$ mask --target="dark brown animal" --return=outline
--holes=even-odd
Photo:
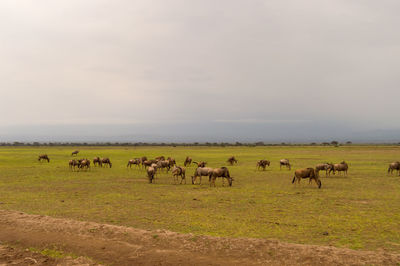
[[[101,157],[97,157],[93,158],[93,164],[94,166],[99,165],[97,166],[102,167],[102,162],[100,158]]]
[[[342,161],[342,162],[338,164],[334,164],[333,167],[334,168],[330,170],[329,173],[333,171],[334,176],[336,171],[340,174],[340,172],[344,172],[345,175],[347,175],[348,168],[348,164],[344,161]]]
[[[102,165],[101,163],[102,167],[104,164],[104,166],[108,165],[110,169],[112,166],[112,164],[109,158],[101,158],[101,161]]]
[[[396,170],[397,170],[397,171],[400,176],[400,162],[398,161],[394,162],[393,162],[389,164],[388,173],[393,174],[393,171]]]
[[[79,169],[79,164],[81,163],[77,160],[73,159],[74,160],[69,160],[69,167],[70,169],[75,171],[75,167],[78,166]]]
[[[79,169],[82,170],[84,169],[89,170],[90,168],[90,160],[86,159],[82,159],[81,161],[80,159],[80,162],[78,166]]]
[[[172,176],[173,174],[175,184],[176,184],[178,180],[178,176],[182,177],[181,178],[180,184],[182,184],[182,181],[185,180],[185,185],[186,183],[186,178],[185,173],[186,171],[185,167],[178,166],[174,166],[172,170]]]
[[[281,167],[284,166],[290,170],[291,170],[291,166],[288,159],[281,159],[280,162],[280,169],[281,171]]]
[[[192,162],[192,158],[188,156],[187,156],[184,162],[184,166],[187,167],[185,166],[190,166]]]
[[[237,164],[238,161],[237,160],[234,156],[232,156],[228,158],[227,162],[231,165],[233,165],[235,162]]]
[[[258,171],[261,167],[262,168],[264,172],[266,167],[266,166],[270,166],[270,161],[266,160],[261,160],[259,161],[258,161],[256,166],[257,168]]]
[[[75,156],[79,153],[79,150],[76,150],[72,152],[71,155],[72,156],[76,155]]]
[[[303,168],[305,169],[300,169],[296,170],[293,178],[292,183],[295,183],[296,179],[299,185],[300,181],[302,180],[300,179],[309,178],[309,183],[311,183],[313,179],[319,188],[321,188],[322,183],[321,182],[319,179],[318,173],[313,169],[315,168]]]
[[[141,163],[139,158],[134,158],[136,159],[130,159],[128,162],[127,167],[130,167],[131,169],[132,165],[136,166],[140,166],[140,162]]]
[[[48,164],[50,161],[50,160],[47,154],[42,154],[38,156],[38,161],[41,162],[43,160],[47,160]]]
[[[164,161],[165,159],[165,157],[163,156],[159,156],[155,158],[155,160],[160,161]]]
[[[165,169],[168,174],[169,169],[170,171],[170,166],[168,161],[158,161],[157,164],[157,169]]]
[[[195,170],[194,175],[193,177],[192,175],[192,184],[195,184],[197,179],[198,176],[200,180],[200,182],[199,184],[201,184],[202,178],[202,176],[209,176],[213,169],[208,167],[199,167]]]
[[[228,181],[229,186],[233,186],[232,185],[233,178],[230,176],[229,171],[226,167],[223,167],[219,168],[213,169],[209,176],[210,187],[211,186],[213,185],[215,188],[215,182],[216,178],[221,177],[222,179],[222,184],[224,187],[224,179],[226,178]]]
[[[170,167],[174,167],[172,166],[176,165],[176,162],[174,158],[168,157],[166,161],[168,162]]]

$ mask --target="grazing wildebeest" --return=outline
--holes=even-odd
[[[201,184],[202,178],[202,176],[209,176],[213,169],[208,167],[199,167],[195,170],[194,175],[193,177],[192,175],[192,184],[195,184],[198,176],[200,179],[200,183],[198,184]]]
[[[296,179],[298,181],[298,185],[300,183],[301,179],[305,178],[309,178],[309,183],[311,183],[313,179],[319,188],[321,188],[322,183],[321,182],[319,179],[319,175],[318,174],[314,169],[315,168],[303,168],[305,169],[300,169],[296,170],[293,178],[292,183],[295,183]]]
[[[237,164],[238,161],[237,160],[234,156],[232,156],[228,158],[227,162],[231,165],[233,165],[235,162]]]
[[[270,161],[266,160],[262,160],[258,161],[256,166],[258,170],[261,168],[265,171],[266,166],[270,166]]]
[[[128,162],[127,167],[130,167],[131,169],[132,165],[139,166],[140,166],[140,159],[138,158],[134,158],[136,159],[130,159]]]
[[[149,181],[149,183],[153,183],[154,178],[156,171],[156,169],[150,166],[151,167],[149,167],[146,169]]]
[[[146,161],[142,161],[142,166],[145,167],[150,167],[154,162],[154,160],[144,160]]]
[[[190,166],[192,162],[192,158],[188,156],[187,156],[184,162],[184,166],[187,167],[185,166]]]
[[[328,175],[328,174],[334,166],[332,163],[320,163],[322,164],[318,164],[315,168],[315,170],[318,174],[320,172],[318,171],[325,170],[326,174],[327,177]]]
[[[197,162],[193,161],[193,164],[194,162],[197,166],[198,167],[205,167],[207,163],[208,162],[200,161],[202,162]]]
[[[342,163],[336,164],[333,165],[333,170],[332,168],[329,172],[329,174],[332,170],[334,175],[337,170],[340,175],[340,172],[344,172],[345,175],[347,175],[348,168],[348,164],[344,161],[340,162]]]
[[[101,158],[102,167],[104,165],[108,165],[110,169],[112,166],[112,164],[109,158],[105,157],[107,158]]]
[[[77,155],[79,152],[79,150],[76,150],[72,152],[71,155],[72,156]]]
[[[174,178],[174,182],[177,183],[178,179],[178,175],[179,176],[181,177],[181,181],[180,184],[182,184],[182,181],[185,180],[185,184],[186,184],[185,171],[185,167],[178,166],[174,166],[172,170],[172,174]]]
[[[222,184],[224,187],[224,178],[226,178],[228,180],[229,186],[233,186],[232,185],[233,178],[230,175],[228,169],[225,167],[220,167],[222,168],[217,168],[212,170],[209,176],[210,186],[214,185],[215,188],[215,181],[217,177],[222,177]]]
[[[281,159],[280,162],[280,171],[282,166],[283,165],[287,167],[285,168],[289,168],[287,169],[291,170],[291,166],[288,159]]]
[[[83,169],[86,168],[87,170],[90,169],[90,160],[86,159],[82,159],[81,161],[80,159],[80,162],[78,166],[79,169]]]
[[[167,174],[170,169],[170,166],[168,161],[158,161],[157,164],[157,168],[160,169],[166,169]]]
[[[38,156],[38,161],[41,162],[43,160],[48,160],[46,161],[50,162],[50,160],[47,154],[42,154]]]
[[[388,173],[393,174],[393,171],[396,170],[397,170],[397,171],[400,176],[400,162],[398,161],[394,162],[393,162],[389,164]]]
[[[101,157],[97,157],[93,158],[93,165],[96,166],[96,164],[100,167],[102,167],[102,162],[100,158]]]
[[[75,169],[75,168],[77,165],[79,169],[79,167],[80,161],[78,160],[72,159],[74,160],[70,160],[69,162],[69,166],[72,171],[72,167],[74,171]]]
[[[144,167],[143,162],[148,160],[149,159],[145,156],[142,156],[140,159],[140,161],[143,167]]]

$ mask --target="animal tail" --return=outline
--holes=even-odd
[[[295,181],[295,177],[296,178],[294,175],[292,182],[292,185]]]

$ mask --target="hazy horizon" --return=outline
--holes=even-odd
[[[397,123],[400,93],[400,35],[396,34],[400,19],[396,11],[400,9],[400,2],[364,0],[312,1],[239,1],[233,0],[209,1],[156,0],[152,1],[105,0],[21,1],[4,0],[0,2],[0,74],[1,110],[0,123],[0,141],[108,141],[185,142],[228,141],[305,142],[334,140],[360,142],[400,142],[400,127]]]

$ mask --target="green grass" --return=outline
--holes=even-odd
[[[380,248],[400,252],[400,177],[386,175],[388,163],[400,159],[400,147],[392,146],[284,147],[144,147],[137,148],[113,147],[106,148],[92,147],[81,147],[79,157],[110,157],[114,168],[94,168],[86,172],[71,172],[68,167],[69,154],[76,148],[55,147],[21,148],[0,148],[0,208],[45,215],[129,226],[147,229],[166,229],[178,232],[219,236],[269,238],[298,243],[331,245],[356,249],[373,250]],[[235,155],[239,162],[238,166],[228,167],[235,180],[232,187],[221,187],[221,180],[216,180],[217,188],[210,188],[206,178],[201,186],[191,184],[190,177],[194,171],[193,165],[187,171],[187,185],[174,185],[170,174],[161,174],[154,184],[149,184],[144,171],[125,168],[128,159],[144,155],[151,158],[159,155],[174,156],[180,165],[188,154],[196,160],[206,160],[210,167],[222,167],[229,156]],[[322,188],[318,190],[315,184],[310,185],[303,179],[301,186],[292,185],[293,169],[312,166],[322,162],[339,162],[343,160],[349,163],[348,177],[336,176],[325,178],[322,173]],[[267,171],[255,171],[255,162],[260,159],[269,159],[272,163]],[[292,171],[280,170],[278,161],[287,157],[293,165]],[[39,163],[36,158],[39,153],[47,153],[52,162]]]

